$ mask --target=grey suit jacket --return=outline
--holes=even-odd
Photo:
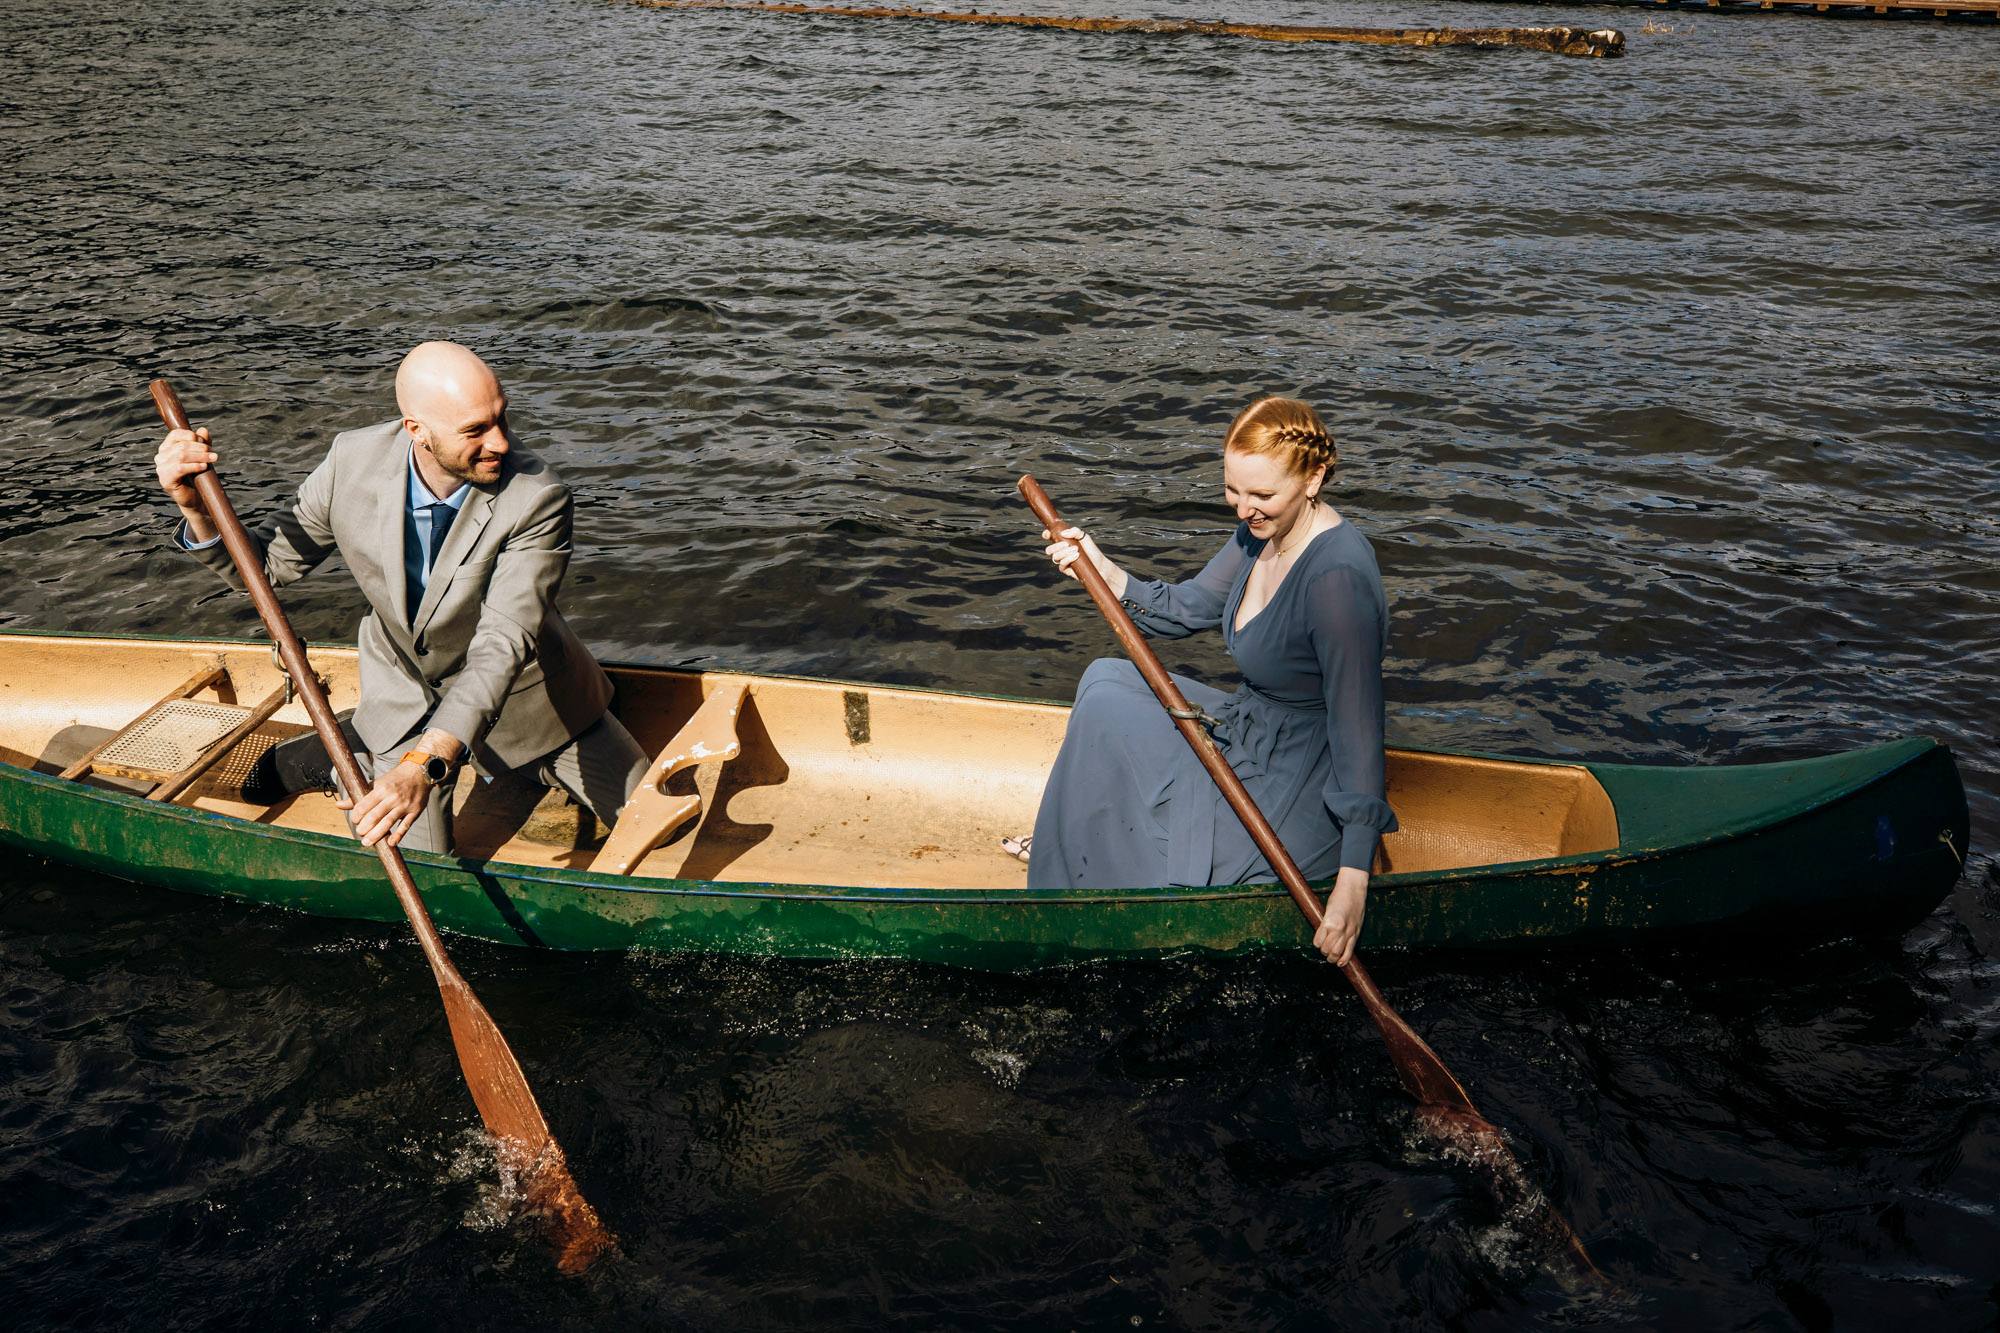
[[[573,502],[567,489],[540,459],[518,447],[510,449],[498,482],[474,485],[437,554],[421,604],[410,614],[403,563],[410,441],[397,420],[338,434],[325,459],[302,484],[292,504],[252,532],[272,584],[280,587],[306,575],[338,549],[373,609],[359,627],[360,701],[352,722],[372,751],[392,748],[425,721],[471,746],[473,761],[484,771],[522,766],[560,747],[602,717],[612,696],[612,683],[554,606],[570,556]],[[221,544],[194,553],[232,584],[242,584]]]

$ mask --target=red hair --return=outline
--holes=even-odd
[[[1324,465],[1330,482],[1337,457],[1336,443],[1313,408],[1301,400],[1272,396],[1254,401],[1234,418],[1224,439],[1224,451],[1277,457],[1292,475],[1305,476]]]

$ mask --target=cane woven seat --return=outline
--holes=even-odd
[[[95,771],[132,778],[162,781],[182,771],[247,717],[252,710],[245,707],[184,699],[170,699],[161,703],[110,742],[91,762]]]

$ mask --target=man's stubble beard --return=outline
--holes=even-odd
[[[418,447],[423,449],[438,467],[456,480],[470,484],[489,484],[493,480],[497,479],[498,469],[494,478],[483,477],[472,467],[460,467],[432,448],[429,442],[426,440],[418,443]],[[504,468],[504,459],[494,461]]]

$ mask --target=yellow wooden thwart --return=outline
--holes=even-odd
[[[732,760],[742,753],[736,725],[748,687],[747,682],[733,681],[719,686],[659,754],[644,780],[619,815],[615,827],[592,865],[604,874],[629,875],[639,862],[687,820],[698,815],[703,804],[699,793],[677,796],[666,793],[663,786],[672,775],[694,765]]]

